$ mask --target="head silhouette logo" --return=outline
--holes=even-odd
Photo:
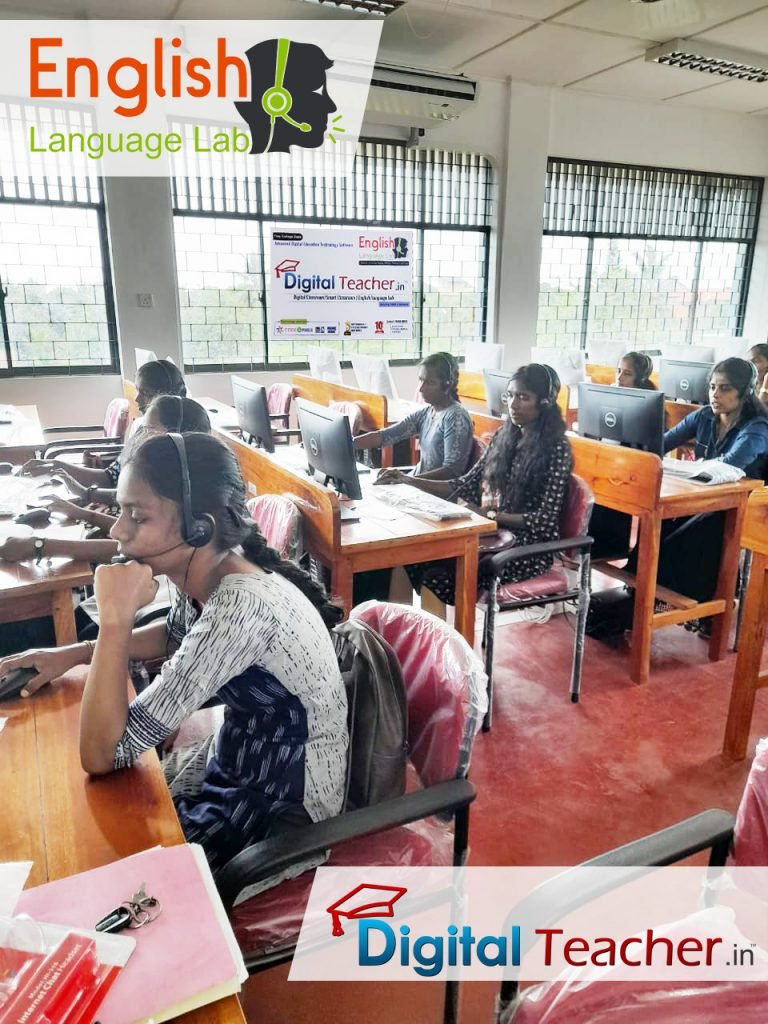
[[[393,247],[393,257],[396,259],[401,259],[406,257],[408,253],[408,243],[406,239],[401,237],[395,237]]]
[[[365,918],[392,918],[394,914],[394,904],[408,891],[405,887],[361,883],[326,908],[332,919],[332,936],[344,936],[341,918],[354,920]]]
[[[338,109],[327,91],[326,73],[334,64],[318,45],[297,43],[285,38],[266,40],[250,48],[245,54],[250,65],[252,94],[250,100],[234,103],[238,112],[248,124],[251,135],[251,154],[289,153],[291,147],[316,148],[322,145],[326,134],[336,143],[336,134],[346,131],[340,125],[341,115],[332,118],[329,130],[329,116]]]

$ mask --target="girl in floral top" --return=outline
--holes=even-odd
[[[379,478],[380,483],[405,483],[441,497],[461,498],[475,511],[495,521],[498,528],[512,532],[518,545],[527,545],[559,538],[559,521],[572,467],[572,453],[565,432],[565,425],[556,401],[560,383],[556,373],[550,367],[534,363],[522,367],[511,377],[506,396],[509,418],[497,431],[482,457],[468,473],[454,481],[439,481],[407,476],[397,470],[386,471]],[[406,566],[406,572],[417,591],[424,585],[444,602],[452,604],[455,600],[455,561],[449,560]],[[547,570],[552,563],[552,555],[539,555],[510,562],[503,571],[501,583],[516,582],[530,578]],[[481,568],[479,582],[480,589],[487,585]]]

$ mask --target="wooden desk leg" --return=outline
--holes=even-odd
[[[475,622],[475,614],[478,585],[478,536],[467,538],[465,545],[464,554],[456,559],[456,583],[455,628],[467,641],[474,649]]]
[[[651,513],[641,517],[638,544],[638,555],[630,659],[630,676],[633,681],[645,684],[649,679],[653,616],[660,545],[661,519],[658,515]]]
[[[731,695],[722,752],[724,756],[733,760],[740,760],[745,758],[753,712],[768,615],[768,556],[754,552],[749,585],[747,590],[739,651],[734,671]]]
[[[330,591],[333,598],[342,601],[344,612],[344,617],[348,618],[353,605],[353,575],[350,563],[342,559],[335,559],[331,569],[331,584]]]
[[[75,643],[77,639],[72,593],[70,590],[57,590],[51,593],[51,608],[56,642],[57,646],[62,646]]]
[[[709,646],[709,659],[713,661],[720,660],[726,656],[733,616],[740,551],[740,541],[747,500],[746,495],[738,506],[726,511],[719,573],[714,598],[725,600],[725,610],[722,614],[714,616],[712,622],[712,633]]]

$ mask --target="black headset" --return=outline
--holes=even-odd
[[[559,377],[555,370],[547,364],[530,364],[539,366],[545,372],[548,383],[548,389],[546,397],[539,400],[539,406],[547,406],[555,404],[560,390],[561,385]]]
[[[751,369],[751,375],[749,383],[740,397],[745,397],[750,394],[756,392],[758,381],[758,370],[755,364],[748,360],[747,361]]]
[[[184,400],[181,396],[175,395],[168,395],[168,397],[177,399],[178,403],[177,411],[178,410],[176,433],[180,434],[182,433],[182,429],[184,417]]]
[[[193,548],[202,548],[211,542],[215,534],[216,524],[212,515],[206,513],[195,517],[192,508],[190,478],[185,443],[183,435],[176,433],[169,433],[165,435],[170,439],[178,458],[181,482],[182,526],[182,535],[184,543]]]
[[[651,357],[644,353],[640,352],[636,352],[633,359],[637,376],[635,383],[635,387],[642,387],[648,382],[653,371],[653,363]]]
[[[451,354],[443,352],[438,352],[433,354],[431,358],[439,358],[444,362],[447,372],[447,379],[446,383],[449,390],[454,390],[458,383],[458,362]]]

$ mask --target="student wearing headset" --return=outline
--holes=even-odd
[[[747,357],[757,369],[757,383],[756,387],[757,395],[760,400],[764,405],[768,405],[768,344],[764,343],[760,343],[751,347]]]
[[[90,664],[81,710],[80,755],[84,771],[97,775],[132,766],[144,752],[163,742],[189,715],[215,696],[226,708],[220,731],[196,748],[173,753],[166,763],[166,773],[186,838],[203,845],[214,872],[247,845],[262,840],[278,821],[320,820],[338,813],[342,806],[348,737],[346,696],[328,627],[339,617],[321,589],[297,566],[283,561],[266,543],[245,507],[245,490],[234,455],[210,434],[167,435],[148,438],[128,458],[117,488],[122,513],[112,531],[128,563],[98,567],[94,580],[101,628],[97,643],[33,652],[0,662],[0,675],[14,667],[33,666],[40,674],[27,687],[29,694],[77,664]],[[133,630],[135,612],[152,598],[154,574],[167,573],[179,592],[168,620]],[[125,683],[129,659],[150,660],[169,655],[158,676],[133,702],[128,700]]]
[[[388,445],[413,437],[418,437],[420,446],[420,458],[412,473],[425,479],[442,480],[455,479],[466,471],[473,446],[473,429],[470,415],[458,400],[458,362],[451,353],[439,352],[426,357],[419,365],[420,392],[426,404],[393,426],[360,435],[354,439],[355,449],[366,449]]]
[[[0,558],[7,561],[20,561],[32,558],[68,557],[96,564],[109,562],[118,552],[116,542],[109,539],[78,540],[34,536],[30,537],[9,537],[0,547]],[[210,433],[211,427],[208,414],[200,404],[191,399],[165,395],[151,402],[144,415],[141,429],[127,442],[126,449],[128,453],[149,434],[175,432],[179,433],[198,432]],[[114,516],[94,508],[82,507],[83,495],[70,502],[53,493],[41,496],[40,503],[56,513],[96,528],[108,534],[115,522]],[[115,490],[99,489],[106,506],[114,505]],[[73,483],[67,473],[59,471],[71,490]]]
[[[30,460],[23,466],[22,473],[34,475],[52,471],[62,471],[71,490],[79,497],[90,503],[95,502],[108,504],[112,495],[101,491],[111,492],[115,489],[121,466],[121,458],[104,469],[97,469],[54,460],[50,461],[36,459]],[[139,367],[136,374],[136,404],[143,417],[152,401],[158,396],[167,395],[186,397],[186,386],[180,370],[171,362],[163,359],[148,362]],[[141,421],[135,421],[132,430],[141,426]]]
[[[616,371],[616,387],[633,388],[656,391],[656,385],[649,379],[654,369],[652,359],[643,352],[632,351],[625,354],[620,361]]]
[[[560,381],[552,367],[534,363],[519,368],[509,381],[506,397],[509,417],[497,431],[480,460],[465,475],[450,481],[426,480],[422,477],[411,477],[398,470],[387,470],[379,478],[382,483],[405,483],[438,496],[460,498],[481,515],[493,520],[498,527],[513,532],[517,544],[524,545],[558,539],[561,512],[567,491],[573,461],[570,445],[565,435],[565,424],[557,403]],[[443,602],[453,604],[455,600],[455,563],[451,560],[407,566],[406,571],[417,591],[424,585]],[[544,572],[553,563],[551,554],[524,558],[511,563],[505,568],[502,583],[524,580]],[[485,583],[481,567],[479,587]]]

